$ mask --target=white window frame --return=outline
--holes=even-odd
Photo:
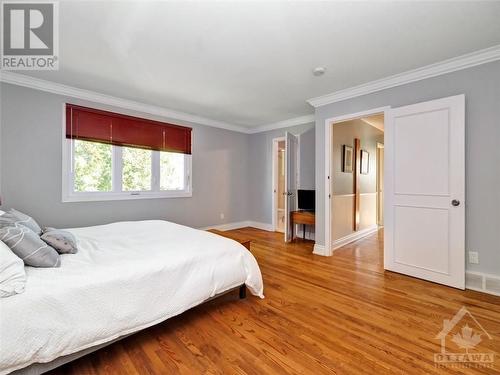
[[[65,128],[65,110],[63,110],[62,158],[62,202],[114,201],[119,200],[154,199],[192,197],[192,155],[184,155],[185,190],[160,190],[160,151],[152,151],[152,179],[151,184],[152,190],[148,191],[122,191],[122,147],[118,146],[112,146],[112,165],[112,191],[108,192],[74,192],[74,167],[73,150],[74,140],[66,139]]]

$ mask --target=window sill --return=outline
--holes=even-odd
[[[180,191],[171,191],[167,192],[152,192],[130,193],[82,193],[63,196],[62,201],[63,203],[80,202],[105,201],[122,201],[129,200],[152,199],[184,198],[192,197],[192,192]]]

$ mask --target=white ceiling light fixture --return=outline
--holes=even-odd
[[[322,66],[319,66],[315,68],[314,67],[313,72],[312,70],[314,76],[322,76],[326,72],[326,68]]]

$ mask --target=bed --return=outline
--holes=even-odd
[[[263,298],[263,285],[260,270],[256,261],[250,252],[237,242],[217,235],[164,221],[141,221],[137,222],[123,222],[84,228],[67,229],[77,237],[79,250],[77,254],[62,255],[60,268],[43,269],[27,267],[27,282],[25,293],[0,299],[0,374],[7,374],[19,369],[32,370],[31,373],[39,373],[55,366],[41,366],[36,364],[55,363],[76,354],[89,352],[104,345],[177,315],[218,295],[243,285],[254,295]]]

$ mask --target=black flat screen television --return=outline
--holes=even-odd
[[[315,190],[300,190],[299,188],[298,193],[298,209],[301,210],[315,211]]]

